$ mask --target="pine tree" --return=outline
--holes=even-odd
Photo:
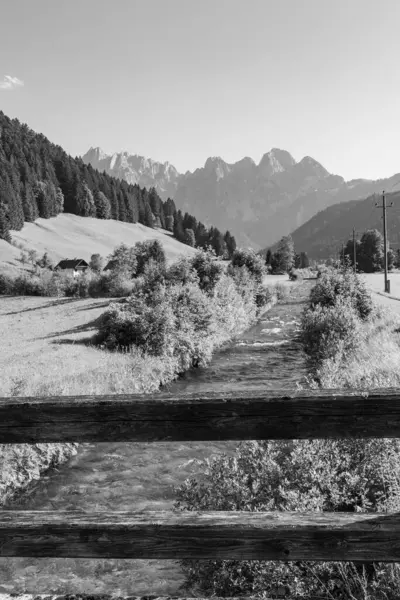
[[[4,205],[0,204],[0,239],[2,239],[8,242],[9,243],[11,243],[11,238],[8,219]]]
[[[154,228],[154,217],[150,207],[148,203],[146,201],[144,208],[144,223],[142,223],[148,227]]]
[[[102,219],[110,219],[111,213],[111,208],[109,200],[106,197],[103,192],[97,191],[94,196],[94,198],[96,209],[96,214],[97,218]]]
[[[195,245],[195,235],[193,229],[185,229],[184,234],[184,242],[189,246],[194,247]]]

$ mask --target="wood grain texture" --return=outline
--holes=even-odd
[[[297,560],[323,560],[364,562],[373,561],[400,562],[400,514],[390,514],[267,512],[262,513],[240,512],[112,512],[86,513],[80,512],[0,511],[0,557],[55,557],[165,559],[251,559],[288,561]]]
[[[400,389],[384,389],[371,392],[333,390],[319,391],[263,391],[258,388],[244,393],[215,393],[174,395],[161,393],[149,396],[133,395],[28,398],[0,398],[0,443],[77,442],[129,442],[238,440],[265,439],[296,439],[366,437],[400,437]]]

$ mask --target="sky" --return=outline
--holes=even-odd
[[[333,173],[349,179],[362,177],[376,179],[400,172],[400,0],[0,0],[0,108],[6,115],[18,118],[76,157],[96,145],[110,153],[125,150],[161,161],[169,161],[181,172],[202,167],[208,156],[220,156],[229,163],[250,155],[257,163],[273,146],[288,150],[297,161],[309,154]]]

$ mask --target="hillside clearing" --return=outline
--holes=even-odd
[[[153,229],[138,223],[133,224],[112,220],[104,220],[86,217],[81,217],[71,214],[61,214],[56,217],[49,219],[38,218],[34,223],[26,223],[21,231],[11,231],[13,242],[20,244],[27,250],[34,249],[41,255],[46,251],[55,262],[65,258],[80,257],[88,262],[92,254],[98,253],[105,257],[109,255],[117,245],[123,243],[131,247],[136,243],[151,239],[161,240],[169,263],[183,255],[192,256],[196,250],[176,240],[169,232],[159,229]],[[5,242],[0,239],[0,261],[10,268],[21,265],[18,260],[21,250]]]

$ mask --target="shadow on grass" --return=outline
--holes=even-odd
[[[77,308],[77,312],[83,311],[87,311],[104,307],[108,307],[109,303],[118,301],[118,299],[116,300],[111,298],[107,298],[107,299],[95,303],[90,305],[91,306],[85,306],[78,309]]]
[[[62,305],[76,302],[82,300],[82,298],[60,298],[60,299],[38,306],[10,312],[3,314],[6,316],[16,315],[22,313],[40,310],[51,308],[57,306],[62,306]],[[42,296],[24,296],[12,296],[18,298],[42,298]]]
[[[70,329],[56,332],[51,334],[37,339],[50,339],[60,337],[66,335],[77,334],[89,331],[98,328],[99,317],[88,322]],[[78,341],[80,342],[81,340],[76,340],[76,344]],[[62,340],[59,342],[62,343]]]
[[[65,338],[58,340],[54,340],[50,343],[52,344],[57,345],[77,345],[95,348],[99,346],[96,343],[96,339],[94,335],[90,337],[78,339],[72,338]]]

